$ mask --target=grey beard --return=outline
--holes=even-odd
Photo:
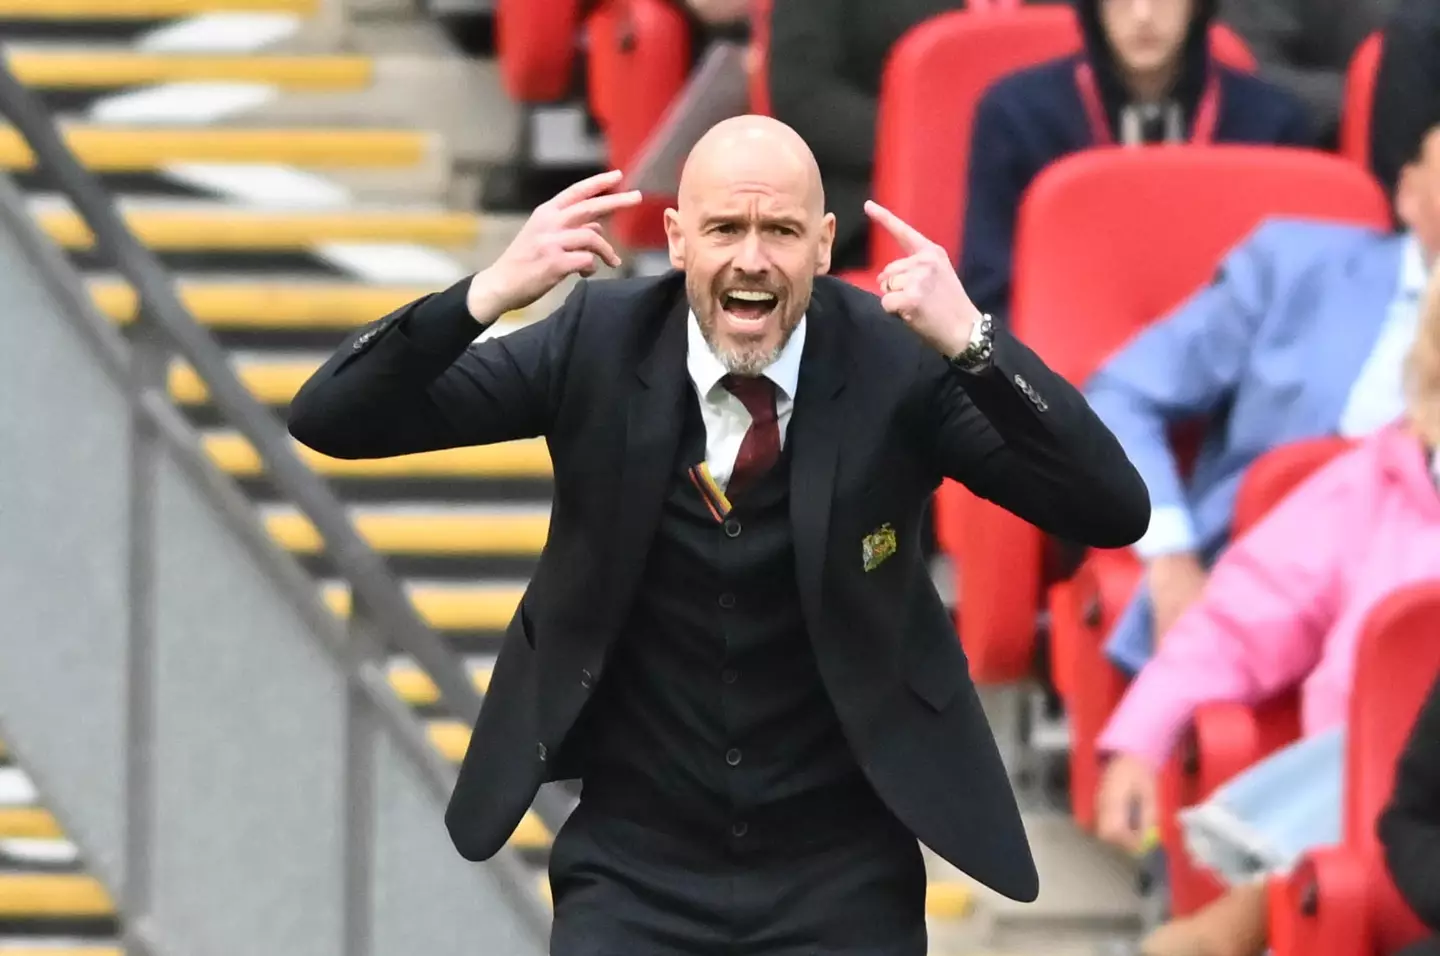
[[[762,351],[757,349],[747,350],[724,349],[709,341],[707,336],[707,344],[715,357],[730,374],[742,377],[757,377],[776,361],[784,347],[784,342],[772,349]]]

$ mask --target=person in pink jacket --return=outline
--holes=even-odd
[[[1316,472],[1219,559],[1200,599],[1163,637],[1158,652],[1134,680],[1099,741],[1109,758],[1099,792],[1099,835],[1135,852],[1155,825],[1156,776],[1199,707],[1210,702],[1258,703],[1297,685],[1301,688],[1303,740],[1249,769],[1182,818],[1191,852],[1232,886],[1229,894],[1192,916],[1164,925],[1140,944],[1144,956],[1257,956],[1265,950],[1264,875],[1283,870],[1306,850],[1337,841],[1340,832],[1344,726],[1359,634],[1370,608],[1397,586],[1440,577],[1440,494],[1435,449],[1440,446],[1440,279],[1433,277],[1406,371],[1406,415]]]

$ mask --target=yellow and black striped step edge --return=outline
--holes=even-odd
[[[501,631],[509,624],[524,592],[523,585],[483,585],[417,584],[406,589],[417,614],[429,627],[442,631]],[[345,583],[331,583],[322,588],[324,602],[337,616],[347,617],[351,609],[351,596]]]
[[[151,54],[129,51],[28,49],[11,51],[6,58],[10,69],[19,81],[34,88],[60,90],[101,90],[134,86],[189,82],[223,82],[264,84],[292,92],[333,92],[363,90],[374,80],[374,61],[364,56],[317,55]]]
[[[138,239],[149,248],[164,252],[188,250],[264,251],[303,251],[328,242],[367,242],[406,243],[445,247],[470,247],[480,236],[480,217],[472,213],[441,210],[430,211],[392,210],[285,211],[246,210],[217,206],[212,208],[131,208],[123,210],[125,220]],[[50,239],[68,250],[91,249],[95,237],[83,219],[70,208],[37,209],[35,219]]]
[[[349,282],[240,282],[180,280],[176,287],[182,302],[200,324],[219,331],[311,329],[349,330],[376,320],[438,289],[426,286],[365,285]],[[100,312],[120,325],[132,324],[138,316],[138,299],[132,287],[120,280],[97,277],[86,282],[95,305]],[[533,318],[527,311],[516,311],[501,317],[497,330],[514,327]]]
[[[494,511],[438,510],[430,513],[359,512],[352,522],[358,533],[378,552],[389,555],[476,556],[481,555],[538,555],[545,543],[549,527],[549,516],[545,511]],[[266,515],[265,522],[268,532],[281,547],[298,554],[317,554],[324,550],[324,542],[313,524],[300,513],[287,511]]]
[[[550,458],[544,440],[524,439],[492,445],[468,447],[374,460],[342,460],[323,455],[296,443],[297,454],[321,476],[338,479],[499,479],[503,478],[544,479],[552,475]],[[212,432],[203,436],[204,449],[214,463],[224,472],[238,479],[258,478],[263,475],[263,464],[258,453],[244,437],[234,433]]]
[[[0,19],[43,20],[155,20],[194,16],[209,13],[285,13],[304,17],[314,15],[319,9],[320,0],[0,0]]]
[[[425,131],[373,129],[119,128],[85,125],[63,129],[64,138],[83,165],[97,173],[151,172],[176,163],[265,163],[317,168],[410,168],[422,164],[439,145],[435,135]],[[26,141],[14,127],[0,127],[0,170],[13,171],[34,169],[35,158]]]

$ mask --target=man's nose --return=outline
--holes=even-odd
[[[768,258],[762,239],[756,231],[748,233],[737,252],[732,264],[736,270],[751,275],[764,274],[768,267]]]

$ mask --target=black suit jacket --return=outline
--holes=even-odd
[[[815,282],[795,407],[787,436],[791,451],[790,501],[798,588],[821,674],[858,761],[882,798],[919,839],[973,877],[1014,899],[1034,899],[1038,880],[1016,804],[949,616],[934,589],[920,547],[922,509],[945,475],[1055,534],[1100,548],[1126,546],[1142,535],[1149,521],[1148,492],[1119,445],[1079,394],[1015,339],[999,334],[993,370],[977,377],[958,372],[867,293],[824,276]],[[291,407],[290,432],[315,450],[342,458],[376,457],[545,435],[554,465],[554,498],[548,542],[507,634],[445,818],[453,840],[465,858],[486,859],[504,844],[544,781],[559,776],[555,756],[605,669],[608,649],[630,613],[659,517],[680,435],[687,388],[684,276],[673,273],[657,279],[582,282],[555,314],[516,332],[467,347],[479,330],[464,308],[464,284],[401,309],[353,337],[305,384]],[[872,571],[863,569],[862,542],[887,522],[896,533],[898,552]]]
[[[1420,711],[1397,765],[1394,792],[1379,820],[1377,829],[1387,865],[1397,889],[1416,914],[1430,929],[1440,932],[1440,828],[1440,680],[1436,681]]]

